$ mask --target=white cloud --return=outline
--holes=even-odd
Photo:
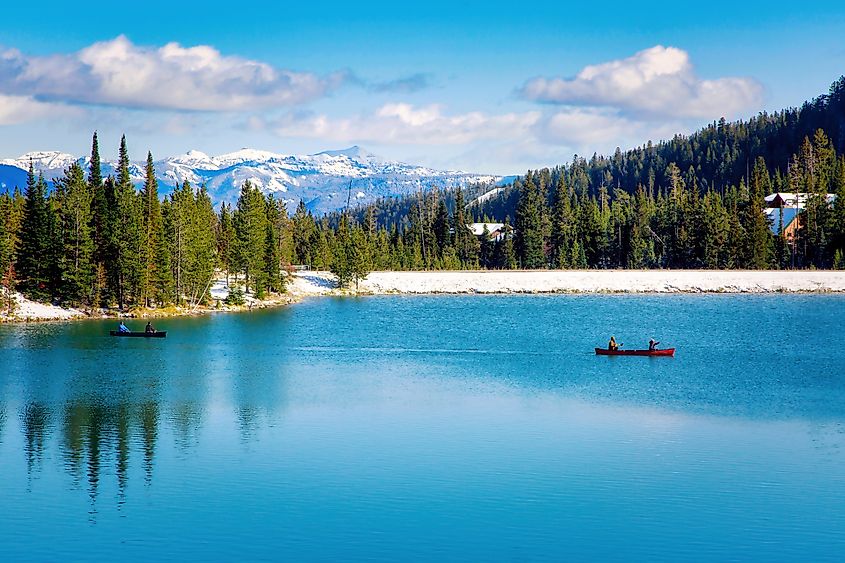
[[[649,117],[701,118],[710,119],[722,116],[732,116],[741,111],[760,106],[764,90],[758,82],[750,78],[734,77],[706,80],[697,76],[687,52],[673,47],[656,46],[637,53],[627,58],[584,67],[573,79],[537,77],[529,81],[519,91],[525,99],[545,103],[614,108]]]
[[[609,110],[586,108],[563,108],[548,112],[533,111],[496,114],[474,112],[450,114],[442,105],[417,106],[406,103],[388,103],[371,112],[343,118],[308,112],[290,112],[277,119],[267,120],[254,116],[247,119],[246,128],[257,131],[270,131],[284,138],[317,139],[337,143],[359,143],[409,145],[466,145],[481,141],[491,141],[504,144],[537,143],[555,147],[565,146],[582,148],[594,146],[596,151],[615,147],[615,143],[625,146],[639,144],[650,138],[654,132],[669,135],[688,129],[683,123],[676,121],[657,124],[631,119]]]
[[[618,139],[629,135],[634,130],[639,128],[639,124],[633,122],[626,118],[613,113],[579,108],[570,108],[548,114],[537,125],[537,134],[551,143],[572,143],[582,145],[592,143],[602,144],[609,140]]]
[[[446,114],[442,105],[415,106],[405,103],[388,103],[373,112],[350,117],[333,118],[323,114],[303,113],[290,113],[277,120],[266,122],[254,119],[249,122],[251,127],[268,128],[285,137],[316,138],[339,142],[368,142],[423,145],[462,144],[484,139],[522,135],[537,122],[541,114],[537,111],[491,115],[480,112],[472,112],[460,114]]]
[[[213,111],[234,111],[296,105],[322,97],[342,83],[346,75],[338,73],[322,77],[314,74],[277,68],[265,63],[233,56],[225,56],[210,46],[183,47],[177,43],[169,43],[159,48],[138,46],[122,35],[112,40],[95,43],[73,54],[39,57],[25,55],[15,50],[0,52],[0,93],[71,103],[154,109]]]
[[[32,120],[65,114],[74,113],[69,109],[55,104],[43,103],[26,96],[11,96],[0,94],[0,126],[7,125],[13,125],[27,122]]]
[[[337,117],[309,112],[289,112],[276,119],[266,119],[252,115],[243,122],[246,128],[257,133],[272,133],[289,141],[315,140],[324,146],[356,144],[384,148],[397,157],[439,168],[450,168],[507,174],[522,170],[528,163],[532,168],[569,160],[573,154],[611,153],[616,147],[629,148],[691,130],[691,125],[682,120],[646,121],[627,117],[614,110],[593,108],[566,107],[535,111],[496,114],[479,112],[452,113],[442,105],[417,105],[396,102],[383,105],[373,111],[356,115]]]

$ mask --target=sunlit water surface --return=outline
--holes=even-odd
[[[0,327],[0,561],[418,559],[463,560],[840,560],[845,552],[845,363],[841,349],[845,299],[833,296],[583,296],[447,297],[315,299],[282,310],[160,321],[166,340],[108,338],[113,323],[95,322]],[[592,351],[612,334],[628,348],[643,347],[651,335],[678,349],[676,358],[597,358]]]

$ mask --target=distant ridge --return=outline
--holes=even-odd
[[[204,183],[215,203],[236,201],[242,185],[247,179],[266,193],[274,193],[287,204],[291,212],[302,199],[310,210],[319,213],[334,211],[345,206],[348,183],[353,182],[356,204],[365,204],[384,197],[395,197],[433,187],[450,188],[481,183],[495,183],[501,180],[501,176],[453,171],[446,171],[384,159],[357,145],[339,150],[329,150],[309,155],[291,155],[256,149],[246,148],[214,157],[196,149],[154,162],[161,194],[166,194],[178,183],[188,181],[196,187]],[[72,163],[77,162],[87,168],[88,158],[55,151],[39,151],[25,154],[17,158],[0,160],[0,190],[9,190],[17,186],[23,188],[29,163],[49,181],[61,176]],[[129,170],[134,183],[140,185],[143,181],[143,168],[134,162]],[[102,167],[104,175],[114,174],[116,162],[104,160]]]

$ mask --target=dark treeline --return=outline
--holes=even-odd
[[[194,304],[208,301],[208,289],[218,268],[240,276],[246,289],[260,296],[269,291],[283,291],[281,232],[289,228],[283,204],[245,182],[236,206],[223,205],[218,215],[204,186],[196,189],[186,181],[164,200],[159,198],[151,153],[147,157],[144,186],[138,192],[130,179],[130,161],[125,139],[121,139],[116,177],[101,177],[98,139],[94,134],[89,170],[73,164],[49,191],[46,181],[30,167],[25,189],[0,196],[0,271],[9,307],[13,288],[32,298],[77,306],[126,308]]]
[[[654,194],[669,187],[672,174],[670,164],[679,169],[689,185],[695,185],[701,194],[711,191],[723,192],[750,177],[750,170],[761,156],[772,174],[785,175],[806,137],[812,140],[818,128],[824,131],[838,154],[845,154],[845,76],[831,84],[829,93],[804,103],[800,108],[792,108],[771,114],[763,113],[746,121],[727,122],[722,119],[688,136],[678,135],[671,140],[648,144],[624,152],[617,148],[613,156],[594,155],[589,160],[576,156],[569,165],[561,167],[568,183],[579,195],[584,191],[597,197],[601,188],[623,190],[633,195],[641,187]],[[495,215],[502,216],[513,211],[513,200],[501,199],[487,203],[487,209]]]

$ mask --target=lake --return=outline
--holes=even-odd
[[[0,561],[313,560],[700,560],[833,561],[845,554],[845,360],[840,350],[845,298],[833,295],[716,296],[606,296],[465,296],[318,298],[282,309],[157,321],[167,339],[118,339],[105,336],[117,323],[96,321],[0,327]],[[651,336],[678,350],[675,358],[596,357],[592,348],[605,345],[611,333],[627,348],[643,348]],[[141,331],[143,320],[128,325]]]

